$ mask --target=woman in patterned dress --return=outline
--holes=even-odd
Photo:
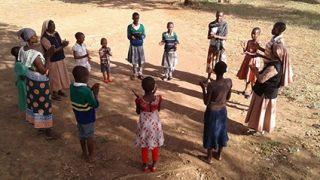
[[[147,77],[142,80],[142,87],[145,92],[144,96],[140,97],[137,94],[137,99],[135,100],[136,104],[136,113],[141,115],[140,116],[135,139],[135,145],[141,147],[143,167],[142,166],[143,171],[148,172],[148,149],[152,150],[152,155],[153,163],[151,169],[152,172],[156,172],[156,163],[158,159],[158,147],[162,146],[164,142],[164,138],[162,128],[160,121],[158,112],[160,111],[160,106],[163,98],[159,95],[154,95],[156,90],[155,87],[155,80],[151,77]]]
[[[42,132],[46,134],[46,140],[58,139],[61,136],[53,132],[52,127],[52,109],[50,95],[48,74],[49,74],[48,66],[48,62],[54,51],[53,47],[48,50],[44,57],[39,51],[34,50],[34,43],[38,43],[38,38],[34,30],[29,28],[25,28],[18,31],[18,36],[22,38],[27,44],[20,50],[18,55],[18,59],[22,64],[28,68],[26,85],[27,95],[27,100],[26,119],[29,123],[33,124],[35,129],[42,133]]]

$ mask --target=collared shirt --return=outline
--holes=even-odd
[[[139,22],[136,26],[133,22],[132,25],[132,27],[136,30],[138,30],[140,28],[140,24]]]
[[[83,56],[87,54],[87,50],[85,42],[80,45],[81,44],[76,43],[72,48],[72,49],[76,54],[78,56]],[[82,66],[88,69],[89,72],[91,69],[91,67],[88,61],[88,57],[83,57],[85,58],[76,59],[76,65],[78,66]]]
[[[106,48],[101,47],[99,50],[100,62],[102,64],[110,64],[110,55],[112,55],[112,52],[110,47],[106,47]],[[109,51],[109,54],[106,52]]]
[[[75,82],[72,84],[76,87],[84,86],[88,86],[86,85],[88,84],[79,82]]]

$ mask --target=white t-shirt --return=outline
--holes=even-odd
[[[86,45],[85,43],[81,43],[83,44],[81,45],[77,43],[72,47],[72,49],[76,54],[78,56],[83,56],[87,54],[87,50]],[[86,57],[80,59],[76,59],[76,65],[78,66],[82,66],[88,69],[89,72],[91,69],[91,67],[88,61],[88,58]]]

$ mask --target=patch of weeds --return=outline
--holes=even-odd
[[[288,147],[288,149],[289,153],[294,154],[295,153],[300,152],[300,148],[298,147]]]
[[[103,136],[103,137],[96,138],[96,142],[99,143],[105,143],[109,141],[108,137],[107,136]]]
[[[261,148],[261,150],[262,150],[264,154],[268,156],[273,155],[273,152],[278,150],[278,148],[281,144],[281,142],[276,141],[272,141],[270,142],[263,142],[260,144]]]

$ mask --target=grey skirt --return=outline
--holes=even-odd
[[[145,58],[143,46],[134,46],[130,45],[128,53],[128,62],[132,63],[134,65],[138,65],[136,64],[140,65],[144,63],[145,63]]]
[[[165,68],[170,68],[174,69],[178,62],[177,56],[176,52],[170,52],[164,51],[162,61],[162,66]]]

